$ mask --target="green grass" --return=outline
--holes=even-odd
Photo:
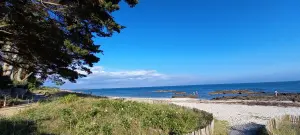
[[[54,88],[50,87],[39,87],[41,88],[37,88],[33,90],[30,91],[33,93],[42,94],[48,96],[55,94],[60,92],[60,89],[53,87]]]
[[[0,134],[4,134],[2,132],[10,133],[10,130],[14,130],[15,135],[19,133],[24,134],[26,133],[31,134],[53,134],[76,135],[83,135],[81,134],[89,135],[100,134],[109,135],[113,134],[116,135],[123,134],[121,135],[160,134],[185,134],[193,131],[199,128],[204,127],[212,120],[212,115],[205,112],[183,108],[173,105],[140,103],[131,101],[116,100],[78,97],[74,95],[69,95],[53,101],[43,103],[43,102],[32,108],[22,112],[19,114],[8,120],[6,119],[3,124],[8,123],[9,127],[4,130],[0,130]],[[25,132],[19,132],[19,129],[14,128],[10,123],[22,123],[18,125],[26,124],[27,121],[29,129],[19,128]]]
[[[215,120],[214,131],[214,135],[228,135],[229,129],[229,123],[227,121],[217,120],[215,118],[214,122]]]
[[[299,135],[300,133],[300,121],[294,123],[293,124],[289,118],[289,116],[284,116],[284,118],[278,123],[276,123],[278,127],[277,129],[275,128],[271,130],[273,131],[270,131],[274,134],[283,135]]]

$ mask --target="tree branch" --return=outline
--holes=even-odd
[[[21,80],[23,81],[27,80],[27,78],[31,76],[33,73],[34,72],[30,72],[30,73],[26,75],[24,79]]]
[[[0,28],[5,27],[10,25],[8,24],[3,24],[5,25],[0,25]]]
[[[18,62],[16,65],[16,62],[11,61],[4,59],[1,57],[0,56],[0,61],[2,61],[8,64],[9,65],[15,66],[21,68],[27,69],[27,68],[20,65],[26,65],[29,63],[26,63],[22,62],[24,63]]]
[[[23,54],[18,52],[8,51],[2,51],[0,52],[7,53],[16,54],[21,55],[25,55]]]
[[[62,5],[57,3],[49,2],[44,2],[41,0],[37,0],[40,2],[44,5],[44,3],[47,4],[57,6],[64,6]]]
[[[8,32],[4,30],[0,30],[0,32],[12,35],[13,33]]]

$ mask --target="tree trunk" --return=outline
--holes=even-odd
[[[27,71],[22,68],[16,67],[5,62],[3,62],[2,67],[3,71],[2,75],[5,76],[9,76],[12,81],[17,82],[22,82],[20,83],[25,84],[27,82],[27,78],[33,73],[28,73]],[[2,56],[4,59],[8,59],[9,60],[19,62],[23,60],[19,58],[17,54],[13,54],[6,53],[2,54]],[[13,49],[11,45],[11,43],[7,43],[0,49],[6,51],[18,52],[18,50]]]
[[[12,67],[13,69],[12,65],[7,64],[9,63],[3,62],[2,68],[3,70],[3,74],[1,75],[6,76],[10,76],[12,72]],[[5,51],[11,51],[11,45],[10,43],[6,43],[1,49]],[[4,54],[2,55],[3,59],[13,59],[13,56],[6,54]]]
[[[19,68],[16,74],[15,79],[16,81],[21,82],[22,81],[21,77],[23,70],[22,68]]]

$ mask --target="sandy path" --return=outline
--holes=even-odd
[[[13,115],[33,105],[31,104],[24,104],[26,105],[21,105],[12,107],[2,108],[0,110],[0,116],[4,116],[8,117]]]

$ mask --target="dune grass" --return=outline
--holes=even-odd
[[[215,121],[214,126],[214,135],[228,135],[229,129],[229,123],[227,121],[217,120],[215,118],[214,123]]]
[[[300,133],[300,123],[299,119],[296,121],[292,122],[292,120],[291,120],[289,115],[287,115],[283,117],[280,122],[275,123],[273,123],[277,125],[273,126],[277,128],[274,128],[270,129],[272,134],[281,135],[299,135]]]
[[[78,97],[75,95],[69,95],[53,101],[39,103],[38,105],[20,113],[9,119],[2,119],[0,123],[6,127],[4,130],[0,130],[1,134],[12,132],[24,134],[26,133],[31,134],[58,134],[71,135],[92,134],[116,135],[123,134],[121,135],[148,134],[185,134],[193,131],[199,128],[204,127],[212,120],[212,115],[208,113],[200,111],[183,108],[174,105],[141,103],[130,101],[117,100],[82,97]],[[12,123],[19,123],[18,125],[19,129],[15,127]]]

